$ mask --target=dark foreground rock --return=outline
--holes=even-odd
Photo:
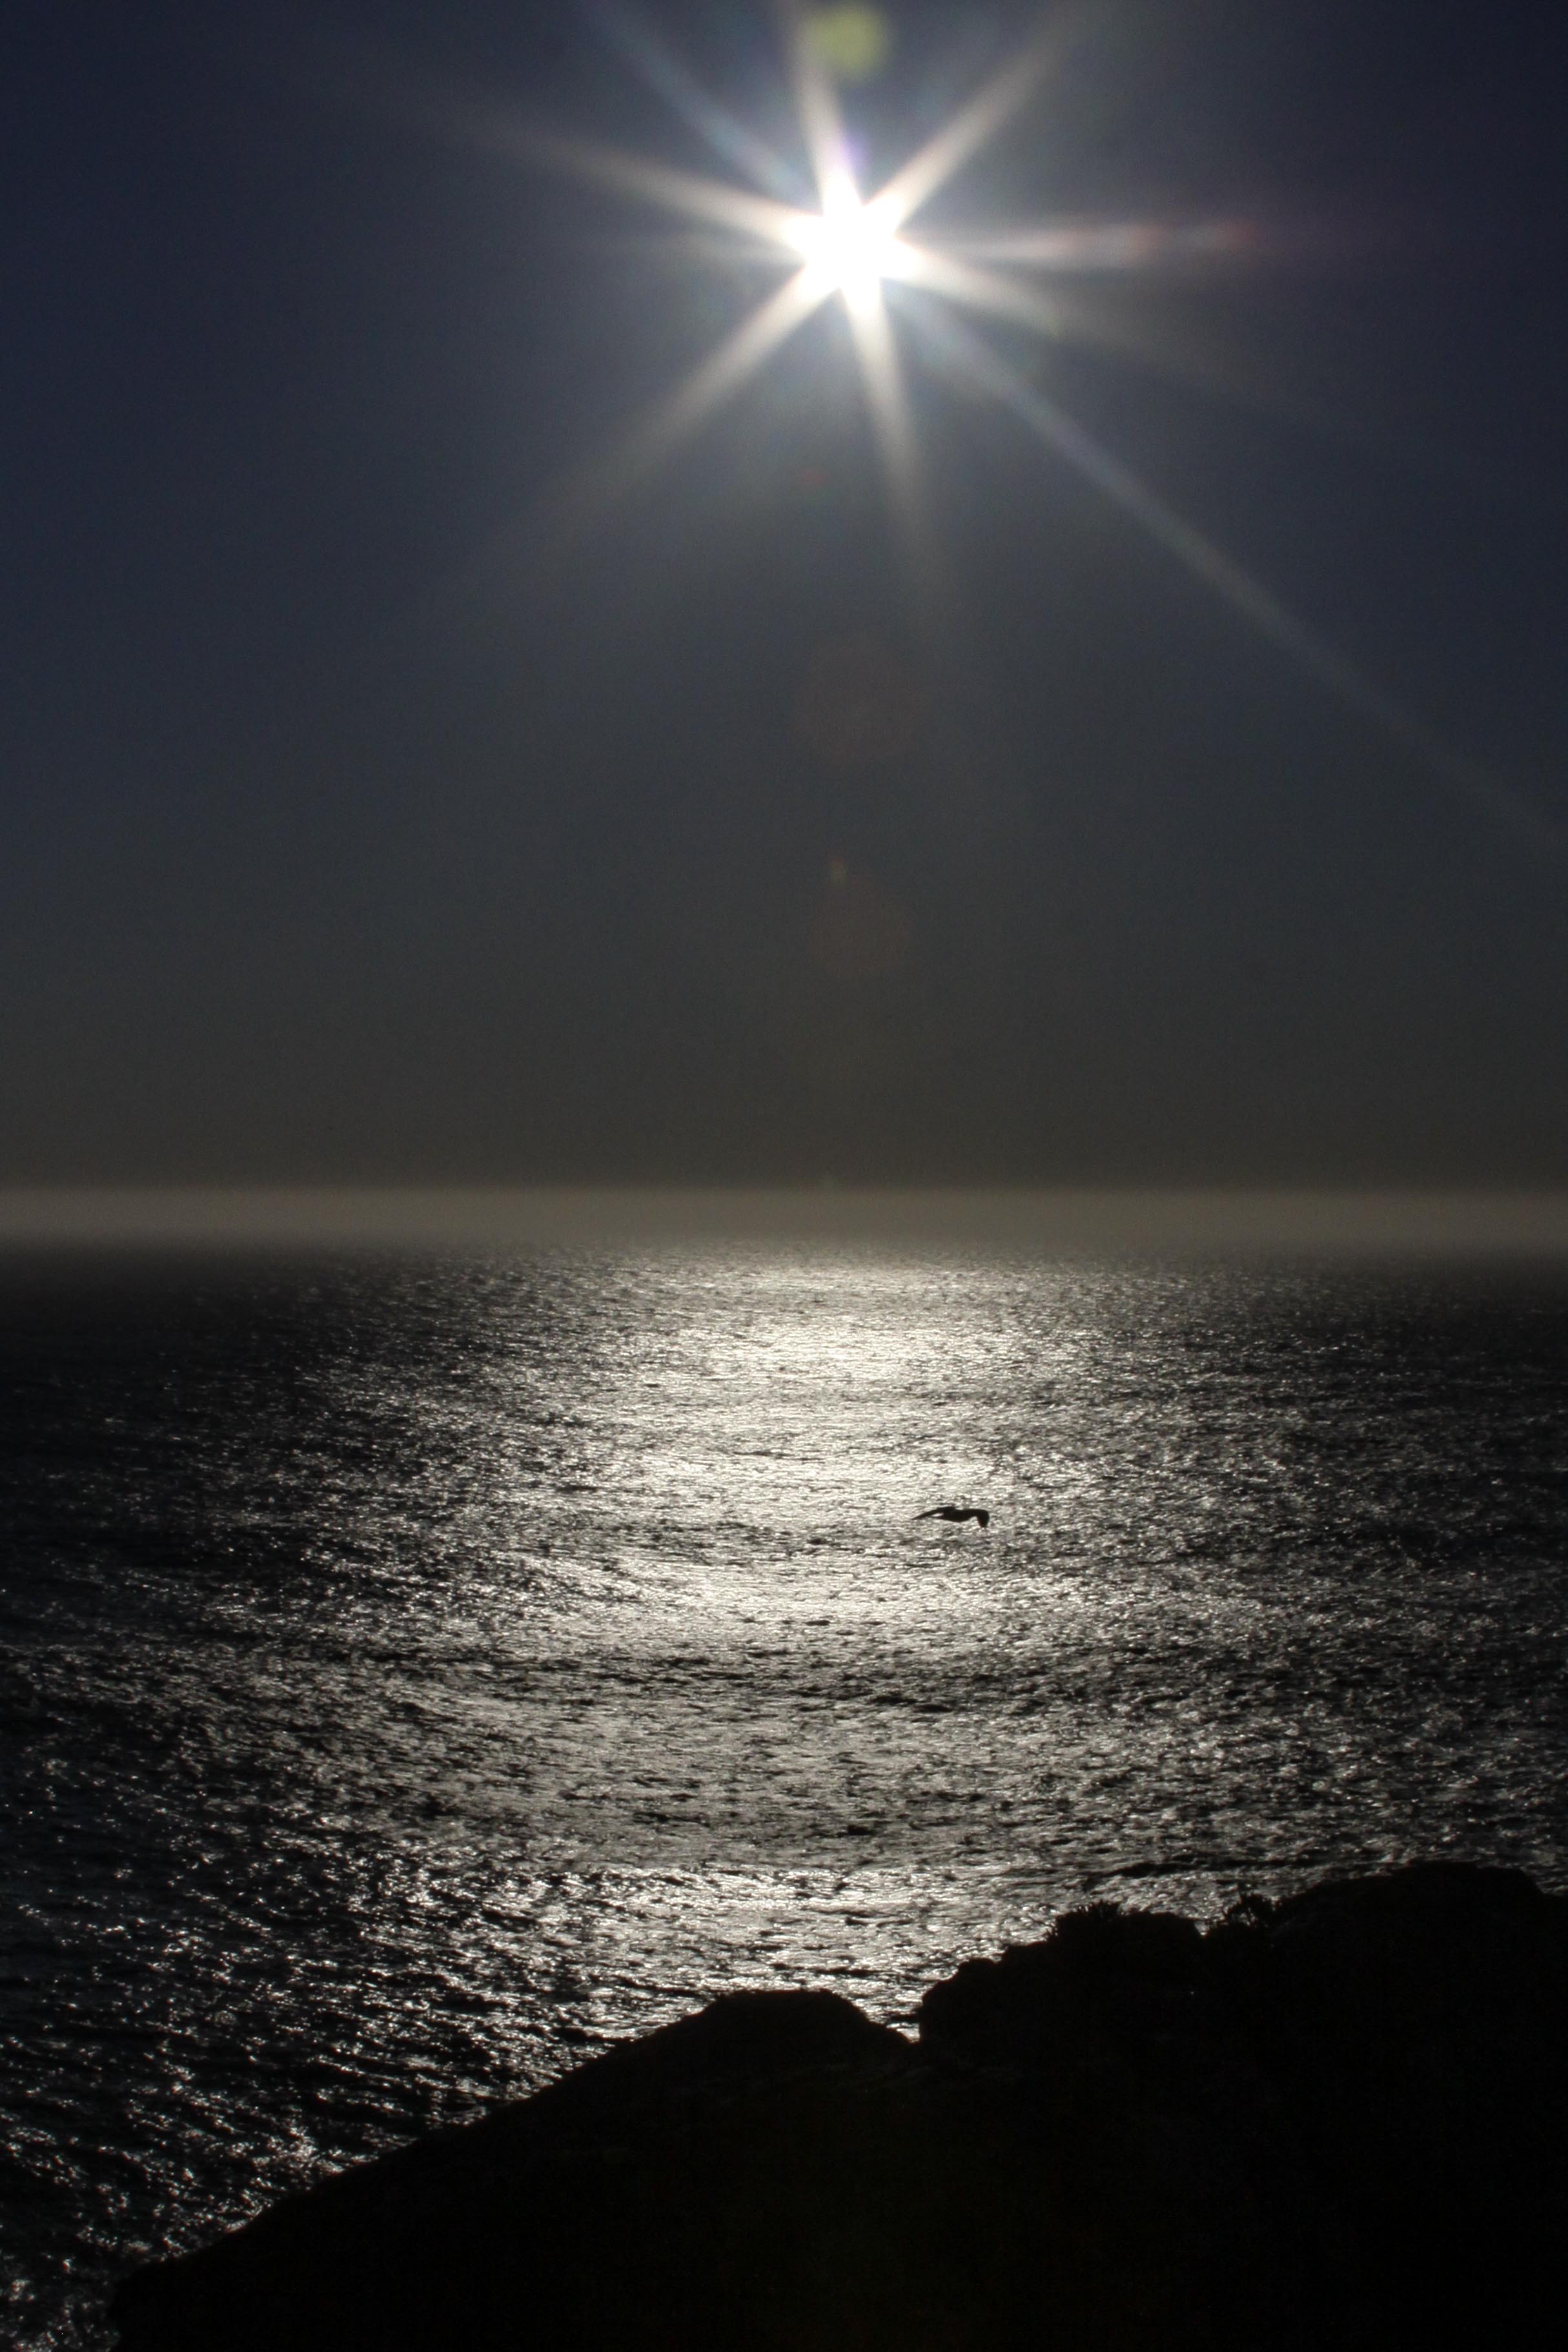
[[[1100,1906],[1068,1916],[1043,1943],[966,1967],[925,1995],[916,2046],[826,1993],[739,1995],[596,2061],[530,2100],[324,2183],[194,2255],[136,2273],[114,2305],[124,2352],[969,2352],[969,2347],[1224,2347],[1381,2352],[1552,2345],[1568,2338],[1568,1905],[1511,1872],[1428,1864],[1248,1906],[1204,1935],[1185,1919]]]

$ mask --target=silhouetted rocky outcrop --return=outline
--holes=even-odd
[[[1177,1917],[1098,1906],[1066,1916],[1044,1942],[967,1966],[925,1996],[915,2045],[827,1993],[738,1995],[591,2063],[534,2098],[329,2181],[194,2255],[135,2274],[115,2305],[125,2352],[498,2352],[723,2347],[731,2352],[974,2352],[995,2346],[1104,2352],[1136,2347],[1372,2352],[1554,2344],[1568,2326],[1568,1906],[1512,1872],[1427,1864],[1242,1907],[1207,1933]]]

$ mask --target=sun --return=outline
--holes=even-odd
[[[789,239],[826,290],[841,294],[851,309],[873,303],[882,281],[897,274],[904,254],[894,222],[886,211],[862,200],[848,182],[826,193],[821,212],[799,215],[789,227]]]

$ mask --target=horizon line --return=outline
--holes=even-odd
[[[0,1246],[151,1249],[404,1248],[526,1249],[753,1241],[986,1245],[1067,1255],[1157,1252],[1568,1256],[1568,1186],[1024,1185],[270,1184],[0,1185]]]

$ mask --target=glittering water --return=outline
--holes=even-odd
[[[1435,1850],[1516,1862],[1568,1885],[1563,1664],[1568,1625],[1568,1278],[1123,1268],[737,1249],[520,1263],[127,1270],[20,1264],[0,1276],[3,1467],[0,2221],[11,2341],[95,2346],[105,2282],[148,2251],[193,2243],[288,2185],[542,2081],[599,2042],[661,2021],[732,1984],[830,1982],[893,2020],[963,1956],[1031,1934],[1087,1891],[1210,1908],[1338,1865]],[[988,1505],[989,1533],[913,1519],[946,1499]]]

